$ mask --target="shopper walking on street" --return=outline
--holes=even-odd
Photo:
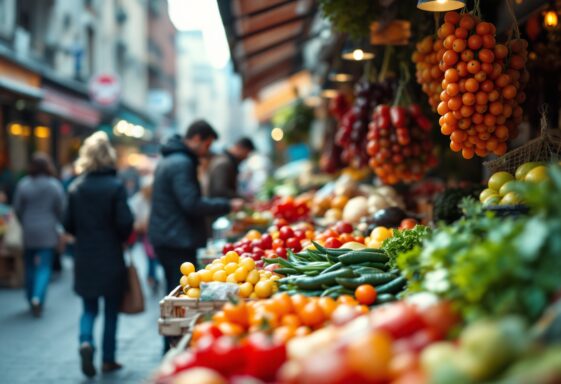
[[[211,197],[219,197],[230,198],[239,197],[238,184],[239,166],[242,161],[246,160],[256,148],[250,138],[245,137],[238,140],[234,145],[229,148],[221,155],[216,156],[212,159],[209,170],[208,179],[208,195]]]
[[[159,285],[157,274],[158,261],[155,254],[153,247],[148,238],[148,223],[151,207],[151,203],[153,176],[144,176],[140,182],[140,190],[130,198],[129,203],[135,218],[134,224],[135,240],[141,244],[147,258],[148,266],[147,283],[152,289],[154,293],[157,293]]]
[[[93,336],[94,322],[99,310],[100,299],[104,300],[104,324],[102,354],[102,372],[111,372],[122,367],[116,360],[116,336],[119,311],[127,281],[126,267],[123,252],[123,246],[132,231],[133,225],[133,217],[127,202],[127,193],[123,184],[117,177],[115,152],[109,142],[108,136],[102,132],[97,132],[85,140],[80,150],[77,166],[80,175],[71,185],[69,189],[68,204],[64,222],[65,229],[75,237],[75,272],[74,289],[83,300],[83,312],[80,319],[80,350],[82,372],[89,378],[97,373],[93,363],[95,345]]]
[[[41,315],[52,270],[54,253],[59,241],[59,234],[57,228],[62,220],[64,209],[64,193],[61,184],[54,176],[55,172],[51,159],[45,154],[37,153],[32,158],[27,176],[20,181],[16,189],[13,206],[15,213],[22,226],[23,236],[26,293],[33,315],[37,317]]]
[[[198,159],[208,155],[210,146],[218,137],[216,131],[205,121],[199,120],[190,125],[184,138],[177,135],[173,136],[162,148],[162,158],[157,167],[153,186],[152,207],[149,225],[149,236],[158,257],[164,269],[168,293],[178,285],[181,274],[179,269],[182,262],[188,261],[196,264],[196,249],[206,245],[207,237],[205,218],[209,216],[226,214],[231,210],[239,210],[244,202],[239,199],[207,198],[202,196],[200,184],[197,175]]]

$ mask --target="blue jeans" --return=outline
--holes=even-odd
[[[25,249],[24,253],[25,275],[25,279],[26,295],[29,302],[33,299],[37,299],[42,305],[44,302],[47,289],[52,271],[52,266],[54,254],[54,249]]]
[[[121,297],[104,297],[104,327],[103,336],[102,359],[104,363],[115,362],[116,340],[117,325],[119,310],[121,303]],[[99,308],[99,298],[83,298],[84,311],[80,320],[80,332],[79,339],[80,343],[88,342],[94,347],[93,336],[94,324]]]

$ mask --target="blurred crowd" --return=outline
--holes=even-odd
[[[139,246],[146,256],[147,275],[143,277],[155,295],[159,294],[162,285],[169,294],[181,278],[179,267],[185,261],[196,263],[197,248],[206,247],[211,222],[218,217],[242,209],[251,196],[267,178],[267,163],[254,160],[254,166],[245,166],[245,175],[239,176],[242,165],[257,150],[250,138],[240,138],[221,153],[212,154],[210,148],[219,135],[205,120],[192,122],[184,136],[176,135],[163,144],[155,167],[140,170],[133,168],[118,170],[116,153],[105,133],[97,131],[85,140],[74,163],[57,172],[50,157],[40,152],[33,155],[27,173],[18,183],[9,202],[7,190],[0,189],[0,223],[3,246],[16,252],[20,251],[23,258],[25,296],[32,315],[40,319],[47,304],[48,287],[54,273],[61,270],[61,255],[68,255],[73,260],[74,290],[83,302],[83,310],[79,320],[78,350],[81,370],[88,377],[96,376],[97,370],[93,363],[97,345],[101,345],[102,362],[101,371],[108,373],[122,368],[116,357],[116,337],[119,314],[123,309],[130,285],[127,254],[133,246]],[[103,304],[104,330],[101,344],[94,341],[93,328],[102,301]],[[164,352],[170,345],[164,340]]]

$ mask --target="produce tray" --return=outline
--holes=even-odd
[[[164,336],[181,336],[189,333],[199,317],[212,313],[222,308],[222,307],[228,300],[202,301],[198,299],[180,298],[179,296],[182,292],[181,286],[178,286],[160,301],[160,316],[158,323],[159,333]]]

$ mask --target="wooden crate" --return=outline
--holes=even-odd
[[[203,301],[196,299],[180,298],[182,291],[181,286],[177,286],[175,289],[160,301],[160,317],[158,321],[159,331],[161,335],[168,336],[179,336],[184,335],[190,332],[199,317],[212,313],[221,309],[223,305],[227,302],[226,300],[208,301]]]
[[[21,251],[13,250],[9,250],[5,248],[0,243],[0,285],[14,288],[18,288],[23,285],[24,275],[23,256]]]

